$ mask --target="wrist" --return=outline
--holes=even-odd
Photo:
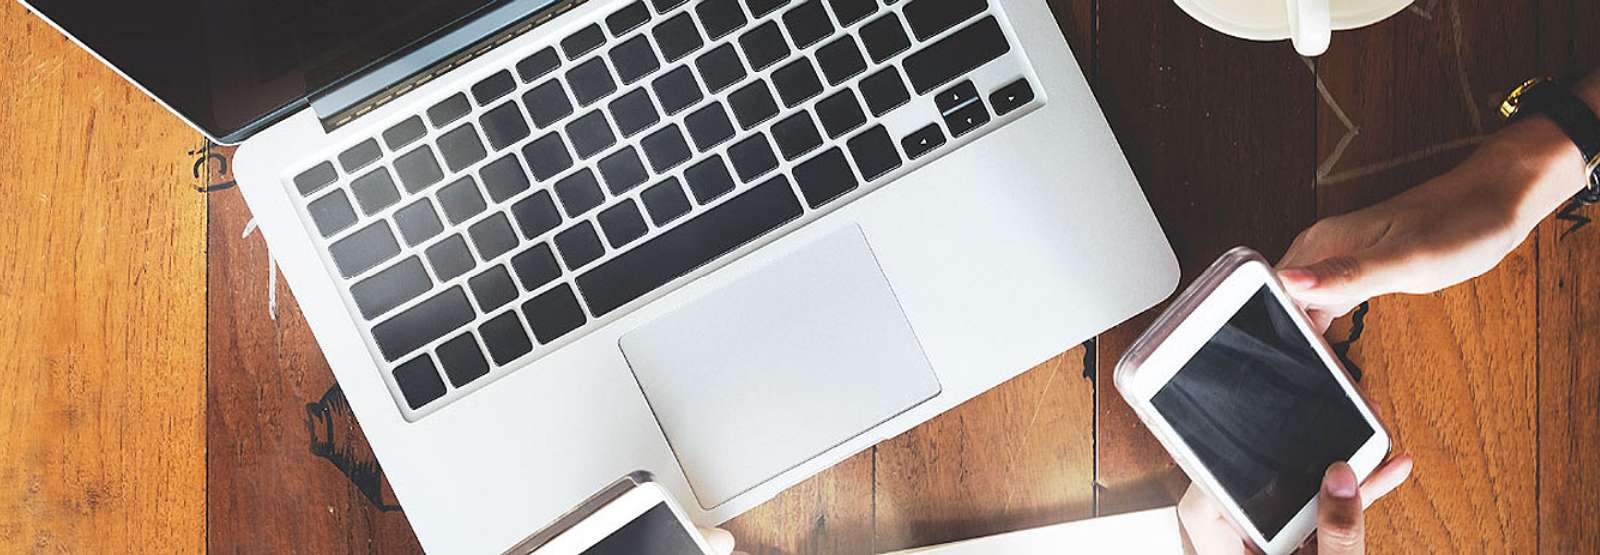
[[[1484,191],[1498,196],[1512,212],[1518,227],[1529,230],[1584,189],[1590,181],[1585,158],[1569,136],[1548,117],[1537,116],[1524,118],[1492,135],[1467,164],[1459,168],[1476,178],[1467,178],[1490,191]],[[1571,92],[1596,112],[1600,114],[1600,72],[1570,87]]]

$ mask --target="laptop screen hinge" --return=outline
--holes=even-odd
[[[326,132],[331,132],[488,53],[514,39],[553,20],[589,0],[511,0],[427,42],[312,95],[311,106]]]

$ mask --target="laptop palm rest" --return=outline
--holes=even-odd
[[[831,234],[739,280],[621,337],[621,347],[702,508],[710,509],[939,394],[940,384],[860,229],[853,226]]]

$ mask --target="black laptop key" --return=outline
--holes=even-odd
[[[631,199],[626,199],[621,203],[601,211],[597,218],[601,228],[613,248],[620,248],[644,236],[647,231],[647,226],[635,202]]]
[[[548,243],[540,243],[514,256],[511,261],[513,269],[525,290],[532,291],[536,290],[560,277],[562,271],[553,251]]]
[[[528,110],[530,117],[536,126],[542,129],[548,127],[563,118],[573,113],[574,109],[562,84],[556,80],[550,80],[532,89],[523,96],[523,101]]]
[[[472,333],[465,333],[441,344],[436,351],[440,364],[452,385],[459,388],[489,373],[489,366]]]
[[[658,174],[664,173],[688,160],[691,156],[691,152],[682,132],[677,125],[669,125],[645,137],[641,142],[645,155],[649,160],[651,169]],[[619,194],[614,188],[613,193]]]
[[[400,386],[400,395],[406,397],[406,405],[413,410],[419,409],[444,395],[444,380],[439,379],[439,370],[433,366],[433,360],[426,354],[410,360],[394,369],[394,384]]]
[[[508,101],[490,110],[480,118],[480,124],[492,150],[497,151],[504,149],[529,136],[531,131],[526,120],[515,102]]]
[[[742,129],[749,130],[779,113],[779,108],[771,93],[770,89],[764,80],[757,80],[732,92],[728,99],[736,120]]]
[[[431,202],[423,198],[397,211],[395,215],[395,222],[405,243],[409,246],[415,246],[440,234],[443,230],[443,226]]]
[[[944,120],[953,137],[960,137],[976,129],[989,122],[991,118],[983,102],[979,99],[944,115]]]
[[[904,13],[917,40],[926,40],[953,27],[957,24],[985,11],[987,7],[987,0],[913,0],[905,6]]]
[[[733,190],[736,185],[723,160],[720,155],[714,155],[686,169],[684,173],[684,178],[696,201],[701,204],[705,204]]]
[[[425,145],[417,149],[398,157],[393,164],[401,183],[408,193],[417,193],[439,182],[444,176],[430,147]]]
[[[389,128],[382,133],[384,141],[391,151],[396,151],[423,137],[426,132],[426,127],[421,118],[417,116],[413,116]]]
[[[897,67],[889,66],[878,72],[868,76],[861,81],[860,86],[863,97],[870,112],[875,116],[881,116],[909,102],[911,97]]]
[[[438,200],[448,221],[453,225],[461,223],[483,212],[486,208],[486,203],[475,182],[470,176],[465,176],[439,189]]]
[[[601,257],[604,253],[604,248],[592,224],[586,220],[573,227],[558,233],[554,240],[556,248],[568,269],[575,270]]]
[[[552,132],[547,135],[525,145],[522,150],[524,159],[528,165],[529,172],[539,181],[545,181],[565,171],[572,166],[573,162],[564,141],[558,133]]]
[[[357,222],[357,217],[351,204],[344,192],[339,190],[334,190],[328,194],[311,202],[308,206],[308,211],[316,227],[323,237],[330,237],[335,233],[349,227]]]
[[[980,67],[1008,53],[1012,49],[995,17],[989,16],[940,40],[906,58],[902,64],[917,94],[924,94]]]
[[[688,0],[650,0],[657,13],[664,13],[685,3]]]
[[[651,16],[643,1],[639,0],[615,12],[606,18],[606,25],[614,37],[619,37],[647,22]]]
[[[492,102],[501,98],[515,90],[516,86],[516,81],[509,71],[502,70],[475,84],[470,89],[474,98],[479,106],[486,106]]]
[[[380,167],[354,180],[351,185],[351,190],[363,214],[370,216],[400,201],[400,195],[387,169]]]
[[[877,11],[877,0],[829,0],[830,5],[841,26],[847,27],[871,15]]]
[[[776,21],[768,21],[741,35],[739,39],[740,47],[754,69],[760,71],[782,60],[790,55],[791,51]]]
[[[833,34],[836,29],[826,12],[821,0],[807,0],[794,9],[790,10],[783,15],[783,20],[791,38],[798,48],[805,48]]]
[[[548,344],[555,341],[583,325],[588,320],[569,285],[561,284],[555,288],[538,296],[523,304],[522,310],[536,339],[542,344]]]
[[[694,9],[711,40],[717,40],[744,26],[747,20],[742,9],[739,5],[739,0],[701,0]]]
[[[465,274],[473,269],[476,264],[466,242],[461,235],[457,234],[429,247],[425,251],[429,264],[440,281],[448,281]]]
[[[450,333],[469,323],[476,317],[463,287],[457,286],[440,293],[374,326],[373,336],[386,360],[392,361]]]
[[[744,65],[731,43],[725,43],[698,57],[695,61],[696,66],[709,91],[714,94],[723,90],[742,80],[747,74]]]
[[[778,160],[765,134],[758,133],[731,146],[727,152],[736,173],[742,182],[748,183],[764,174],[777,168]]]
[[[979,98],[979,94],[975,85],[970,79],[956,84],[938,93],[935,97],[936,107],[941,114],[946,114]]]
[[[714,102],[686,116],[685,123],[689,134],[697,149],[704,152],[734,136],[735,130],[726,110],[720,102]]]
[[[608,189],[613,195],[620,195],[642,184],[648,179],[648,175],[635,148],[630,146],[622,149],[600,160],[597,166]]]
[[[689,14],[685,12],[675,16],[654,27],[652,33],[661,51],[662,56],[669,62],[677,61],[698,50],[704,45],[704,40],[698,28]]]
[[[807,100],[823,92],[823,86],[812,63],[808,58],[802,57],[775,70],[772,75],[772,80],[784,105],[788,107],[794,107]]]
[[[809,112],[803,110],[780,121],[773,126],[771,132],[780,152],[786,160],[794,160],[808,152],[822,145],[822,139]]]
[[[351,294],[362,316],[369,320],[381,315],[428,291],[432,286],[432,282],[418,257],[412,256],[395,265],[378,272],[351,286]]]
[[[1035,94],[1028,81],[1024,78],[1005,86],[990,95],[990,101],[995,111],[996,115],[1003,116],[1034,100]]]
[[[468,283],[474,298],[483,312],[491,312],[509,303],[519,296],[519,292],[509,273],[503,265],[496,265],[470,278]]]
[[[936,122],[918,130],[902,139],[901,144],[908,158],[914,160],[923,156],[946,143],[946,138],[940,126]]]
[[[332,244],[329,249],[331,255],[342,276],[348,278],[356,276],[399,254],[399,246],[389,226],[383,221],[377,221]]]
[[[579,276],[576,283],[593,313],[602,316],[682,276],[800,216],[802,209],[788,181],[780,175],[766,181],[730,199],[726,203],[695,217]]]
[[[557,53],[553,47],[547,47],[518,62],[515,67],[519,76],[523,82],[531,82],[552,72],[558,68],[561,62]]]
[[[484,323],[479,329],[480,333],[492,359],[496,365],[503,366],[533,351],[533,345],[515,312],[509,311]]]
[[[309,195],[324,187],[333,183],[337,180],[338,175],[332,163],[324,161],[301,173],[294,178],[294,182],[298,191],[303,195]]]
[[[375,139],[368,139],[340,153],[338,157],[340,164],[344,169],[346,173],[352,173],[378,160],[382,152]]]
[[[830,85],[837,85],[867,69],[867,64],[853,37],[845,35],[819,48],[817,55],[818,62],[825,77]]]
[[[872,21],[863,26],[860,32],[862,41],[868,55],[874,63],[882,63],[897,54],[909,49],[911,42],[898,18],[895,14],[891,13]]]
[[[564,178],[555,184],[554,190],[569,218],[576,218],[598,206],[604,201],[605,197],[593,172],[588,168],[583,168],[577,172]]]
[[[639,35],[622,43],[611,49],[610,56],[619,78],[624,85],[631,84],[656,71],[661,67],[661,63],[647,37],[643,35]]]
[[[559,226],[562,219],[549,192],[541,190],[513,205],[511,211],[519,229],[524,237],[530,240],[537,238]]]
[[[792,0],[746,0],[746,4],[754,17],[759,18],[771,13]]]
[[[691,206],[682,186],[676,178],[670,177],[665,180],[644,190],[641,194],[641,199],[653,223],[658,226],[665,225],[689,212]]]
[[[647,91],[643,88],[639,88],[618,98],[610,103],[608,108],[614,121],[623,137],[630,137],[659,122],[660,116],[653,103]]]
[[[435,128],[440,128],[466,115],[471,109],[470,103],[465,94],[458,93],[430,107],[427,111],[428,118]]]
[[[484,166],[480,171],[479,175],[483,186],[491,200],[497,203],[505,201],[530,188],[531,185],[521,164],[514,153],[510,153]]]
[[[850,139],[847,143],[853,158],[864,179],[870,181],[878,178],[901,166],[902,160],[893,140],[883,125],[878,125]]]
[[[587,159],[610,147],[616,143],[616,138],[602,110],[594,110],[568,123],[565,129],[575,151],[580,159]]]
[[[511,251],[519,244],[519,240],[508,219],[504,213],[498,213],[472,225],[468,231],[473,243],[482,259],[491,260]]]
[[[817,208],[842,195],[857,188],[859,183],[842,150],[837,146],[796,166],[794,170],[794,177],[809,206]]]
[[[560,43],[561,48],[566,58],[570,61],[575,60],[604,44],[606,36],[599,25],[592,24],[563,39]]]
[[[673,115],[699,102],[705,95],[689,67],[685,65],[671,71],[652,82],[652,87],[666,114]]]
[[[588,106],[617,90],[617,84],[613,78],[604,58],[596,57],[568,71],[567,76],[567,81],[572,90],[573,95],[579,106]]]
[[[451,172],[458,172],[486,157],[486,152],[475,128],[470,123],[458,127],[446,133],[439,139],[438,146],[447,166]]]
[[[866,122],[866,117],[853,91],[846,89],[820,100],[816,107],[818,117],[824,129],[830,137],[837,138],[862,125]]]

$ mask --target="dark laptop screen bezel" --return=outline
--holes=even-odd
[[[390,6],[379,13],[397,14],[381,23],[388,32],[346,33],[333,38],[329,24],[306,31],[307,20],[331,15],[347,18],[363,4],[378,5],[364,0],[260,0],[198,4],[156,0],[149,2],[86,2],[70,0],[25,0],[26,5],[113,67],[214,141],[236,144],[271,123],[307,106],[310,97],[386,60],[403,54],[508,0],[411,0],[419,9]],[[289,28],[303,29],[298,39],[283,30]],[[320,53],[317,57],[300,52],[315,46]]]

